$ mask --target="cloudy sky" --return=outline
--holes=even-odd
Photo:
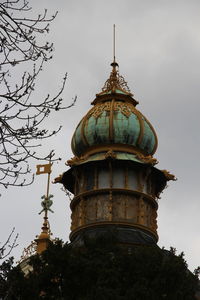
[[[48,8],[50,15],[58,9],[58,15],[51,27],[49,37],[43,37],[54,42],[55,47],[54,58],[45,68],[39,79],[34,97],[38,99],[51,91],[52,95],[60,87],[63,74],[68,71],[68,80],[63,96],[66,104],[70,103],[73,97],[77,95],[77,104],[72,108],[52,115],[45,124],[50,128],[56,128],[60,125],[64,126],[61,133],[44,144],[40,152],[48,152],[53,148],[63,161],[53,164],[52,179],[66,170],[65,161],[72,157],[70,145],[72,134],[79,121],[90,108],[90,103],[101,89],[110,72],[110,64],[112,60],[112,25],[116,23],[116,55],[120,70],[120,74],[124,76],[132,92],[140,103],[137,107],[151,122],[157,132],[159,144],[158,149],[155,155],[159,162],[158,168],[170,170],[179,179],[175,182],[170,182],[159,201],[158,220],[159,245],[168,248],[172,246],[177,248],[178,252],[184,251],[188,263],[191,270],[200,265],[199,257],[200,249],[200,223],[199,174],[200,170],[199,153],[200,144],[199,125],[200,105],[199,101],[200,89],[200,2],[196,0],[106,0],[60,0],[54,1],[48,0],[32,0],[33,14]],[[19,246],[12,252],[18,259],[23,249],[39,234],[42,221],[38,213],[41,209],[40,205],[41,197],[45,192],[47,179],[45,175],[36,176],[34,184],[26,188],[11,188],[1,191],[0,230],[1,241],[5,240],[13,226],[19,235],[18,241]],[[70,218],[69,201],[58,185],[51,185],[51,192],[54,196],[53,214],[50,215],[51,229],[55,236],[60,237],[66,241],[70,231]],[[39,162],[31,162],[34,171],[35,165]]]

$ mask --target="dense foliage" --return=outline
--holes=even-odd
[[[28,277],[24,277],[19,267],[11,268],[11,261],[7,261],[1,268],[1,278],[0,282],[1,286],[0,298],[5,299],[54,299],[87,300],[129,300],[133,299],[140,300],[159,300],[164,299],[169,300],[193,300],[195,292],[198,286],[198,277],[190,272],[184,259],[183,254],[176,256],[174,249],[168,251],[161,249],[156,246],[152,247],[146,246],[137,246],[133,248],[121,247],[117,246],[113,239],[106,237],[93,241],[85,241],[85,248],[74,248],[69,244],[63,245],[60,240],[55,244],[50,245],[49,249],[40,256],[36,256],[32,258],[30,263],[33,267],[34,271],[29,273]],[[6,263],[8,271],[6,274]]]

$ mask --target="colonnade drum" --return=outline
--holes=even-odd
[[[157,171],[148,166],[142,166],[138,163],[127,161],[118,161],[111,158],[104,161],[97,161],[76,167],[70,172],[73,177],[73,182],[71,191],[74,195],[71,205],[72,215],[71,233],[70,237],[72,241],[78,238],[82,230],[86,231],[90,234],[99,232],[100,233],[105,230],[105,226],[111,228],[113,227],[119,231],[118,235],[121,242],[136,243],[142,239],[145,242],[153,243],[157,241],[157,220],[156,222],[158,204],[156,199],[160,191],[157,188],[158,180],[160,181],[160,185],[165,184],[165,178],[160,178]],[[69,183],[69,174],[63,178]]]

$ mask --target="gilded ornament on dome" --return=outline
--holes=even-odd
[[[151,155],[145,156],[139,153],[137,153],[137,154],[138,159],[140,159],[144,162],[148,164],[154,165],[158,163],[157,159],[152,157]]]
[[[76,156],[67,161],[67,163],[66,164],[70,166],[70,167],[74,165],[78,164],[86,160],[88,157],[87,155],[83,156],[79,156],[81,157]]]
[[[102,89],[103,92],[107,92],[112,91],[116,89],[122,90],[123,91],[129,94],[131,94],[131,92],[123,76],[120,75],[118,71],[114,68],[111,73],[110,76],[105,83]]]
[[[53,180],[52,183],[62,183],[63,174],[61,174]]]
[[[110,150],[105,154],[105,159],[116,159],[116,154],[112,149],[108,149]]]
[[[70,167],[74,165],[79,162],[79,158],[76,156],[75,156],[69,160],[67,160],[66,164],[70,166]]]
[[[168,181],[171,180],[175,181],[178,179],[174,176],[176,175],[171,174],[170,172],[166,170],[162,170],[163,173]]]
[[[127,103],[119,101],[115,101],[113,106],[113,110],[115,111],[119,111],[124,115],[127,117],[130,117],[131,113],[137,114],[137,111],[132,104]],[[105,111],[109,112],[111,109],[111,102],[107,102],[105,103],[96,105],[90,112],[90,116],[91,115],[96,119],[101,116],[101,114]]]
[[[129,117],[131,114],[131,109],[130,105],[126,104],[128,103],[119,102],[115,102],[114,105],[114,111],[119,111],[127,117]]]
[[[91,114],[93,117],[97,118],[105,111],[110,111],[110,102],[107,102],[99,105],[97,105],[92,109]]]

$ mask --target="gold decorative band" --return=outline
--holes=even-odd
[[[113,193],[119,193],[136,195],[150,202],[151,202],[156,209],[158,208],[158,204],[155,198],[149,195],[139,191],[135,190],[126,189],[114,188],[106,188],[102,189],[97,189],[80,193],[80,194],[74,197],[70,204],[70,208],[73,209],[75,205],[79,203],[79,201],[83,199],[83,198],[91,195],[98,194],[109,193],[111,190],[112,192]]]
[[[154,165],[158,163],[158,161],[150,155],[149,155],[142,150],[139,150],[134,146],[123,144],[119,144],[115,143],[117,144],[111,144],[97,145],[89,147],[80,157],[76,156],[68,160],[66,164],[70,166],[77,165],[84,162],[85,161],[92,155],[105,152],[105,160],[108,156],[108,153],[112,153],[114,154],[116,159],[116,153],[114,152],[119,152],[132,154],[136,155],[136,157],[144,163]]]

